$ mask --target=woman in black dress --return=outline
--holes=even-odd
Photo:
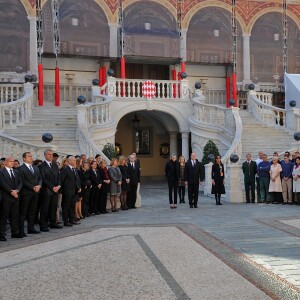
[[[81,188],[82,192],[81,192],[83,200],[82,201],[82,209],[84,217],[88,217],[90,216],[89,211],[89,203],[90,193],[92,186],[92,184],[90,178],[89,169],[90,167],[88,162],[83,162],[82,166],[78,173],[81,183]]]
[[[221,201],[220,203],[222,193],[223,194],[225,194],[224,179],[225,178],[224,173],[224,167],[221,161],[221,156],[217,155],[215,159],[215,162],[212,167],[212,189],[211,193],[215,195],[216,203],[216,205],[222,205]]]
[[[119,168],[121,172],[122,176],[121,192],[120,196],[121,208],[123,210],[128,210],[127,203],[127,194],[128,190],[129,178],[127,163],[127,160],[125,156],[121,156],[119,159]]]

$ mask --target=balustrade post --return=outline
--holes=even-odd
[[[211,195],[211,189],[212,185],[211,176],[212,167],[213,163],[211,162],[205,165],[205,182],[204,191],[204,195],[209,196],[207,195]]]
[[[244,198],[242,189],[241,188],[241,177],[242,175],[241,166],[239,163],[233,164],[229,163],[226,168],[226,178],[225,182],[226,188],[226,200],[229,202],[240,203],[244,202]]]
[[[116,97],[116,78],[114,77],[108,77],[107,80],[107,92],[108,96],[115,97]],[[118,92],[120,95],[120,90],[119,90]],[[120,89],[120,86],[119,84],[119,89]]]
[[[188,100],[189,98],[189,93],[188,80],[184,79],[180,81],[180,98],[183,100]]]

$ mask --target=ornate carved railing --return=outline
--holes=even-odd
[[[68,101],[77,103],[77,100],[78,96],[84,96],[89,100],[91,100],[92,96],[91,89],[91,85],[89,84],[83,85],[82,83],[81,85],[77,84],[60,84],[60,101]],[[53,101],[54,104],[55,94],[55,87],[54,83],[45,83],[44,86],[44,97],[45,101]]]
[[[251,91],[250,93],[249,91],[248,102],[248,111],[252,113],[255,119],[269,126],[276,127],[285,127],[286,125],[286,111],[285,109],[281,109],[268,104],[263,103],[258,97],[256,92],[255,91]]]
[[[271,93],[260,92],[256,92],[256,95],[259,100],[263,103],[269,105],[273,106],[272,105],[272,102],[273,94]]]
[[[203,94],[206,98],[205,103],[210,104],[225,105],[226,103],[226,91],[224,90],[218,90],[208,89],[204,89],[203,92]]]
[[[140,98],[145,99],[143,92],[143,85],[146,80],[140,79],[122,79],[111,77],[109,77],[107,81],[107,95],[112,97],[123,98]],[[155,91],[153,99],[184,99],[189,100],[189,94],[188,81],[186,80],[177,81],[169,80],[151,80],[155,86]]]
[[[33,84],[27,83],[23,85],[24,87],[24,96],[17,100],[10,102],[0,104],[0,129],[10,128],[14,128],[18,125],[30,120],[32,115],[33,99],[34,98],[33,93]]]
[[[8,83],[2,84],[1,82],[0,87],[0,104],[7,103],[18,100],[19,99],[24,96],[24,84],[6,84]]]
[[[225,166],[227,166],[230,162],[230,156],[233,154],[237,154],[241,159],[242,153],[242,135],[243,129],[242,122],[241,118],[239,114],[239,108],[232,107],[228,109],[231,110],[231,114],[230,118],[233,118],[234,122],[233,121],[234,130],[235,132],[233,141],[230,147],[223,157],[222,156],[222,161]]]
[[[111,122],[110,112],[109,107],[112,99],[107,99],[99,103],[91,103],[83,105],[76,105],[77,113],[77,117],[78,123],[77,134],[79,142],[79,145],[81,153],[84,153],[89,156],[94,156],[97,154],[101,154],[102,157],[108,161],[110,161],[93,141],[91,134],[91,128],[100,125],[104,126]]]

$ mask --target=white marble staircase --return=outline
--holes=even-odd
[[[46,105],[42,107],[34,107],[32,111],[32,117],[30,121],[22,125],[18,125],[16,129],[6,129],[4,133],[21,141],[38,146],[47,147],[47,145],[51,146],[56,151],[63,153],[75,155],[80,154],[79,145],[77,138],[76,140],[77,120],[77,115],[76,108],[72,105],[65,107],[65,105],[58,107],[53,106],[46,103]],[[42,140],[42,134],[47,132],[53,134],[53,141],[46,145]]]
[[[251,153],[253,158],[256,159],[259,150],[264,151],[268,156],[272,156],[273,152],[283,153],[284,151],[297,148],[297,144],[293,137],[293,133],[287,131],[284,127],[280,128],[276,127],[271,127],[263,124],[255,120],[251,113],[246,110],[241,109],[240,114],[242,121],[243,125],[242,144],[242,153],[241,161],[244,161],[247,153]]]

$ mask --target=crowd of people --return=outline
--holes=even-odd
[[[252,161],[252,156],[249,152],[246,156],[246,160],[242,165],[242,170],[244,178],[246,203],[287,204],[293,204],[300,205],[300,152],[291,153],[285,151],[283,160],[280,160],[277,152],[274,152],[271,162],[263,151],[259,151],[258,158]],[[172,153],[170,161],[166,162],[165,173],[168,181],[170,209],[177,208],[177,193],[181,203],[185,203],[185,190],[187,186],[189,204],[191,208],[197,208],[198,198],[199,184],[204,178],[204,167],[196,158],[196,154],[192,153],[190,158],[187,162],[183,156],[180,156],[178,160],[176,155]],[[224,167],[221,160],[221,156],[217,155],[212,166],[211,177],[212,183],[211,192],[215,197],[216,205],[222,205],[221,200],[221,195],[225,193],[225,176]]]
[[[44,160],[33,160],[32,154],[28,151],[23,154],[23,164],[20,165],[19,161],[11,157],[2,158],[0,165],[0,241],[6,241],[7,222],[11,224],[11,238],[23,238],[30,234],[38,234],[42,232],[47,232],[51,229],[61,229],[65,226],[69,227],[79,225],[81,220],[91,216],[108,213],[107,208],[107,200],[110,200],[112,212],[118,212],[117,199],[120,198],[121,210],[135,209],[138,183],[140,182],[140,163],[134,152],[128,158],[122,155],[119,159],[113,158],[108,167],[106,161],[98,154],[94,157],[87,157],[84,153],[80,156],[68,156],[58,163],[59,155],[48,148],[44,153]],[[27,234],[25,230],[25,221],[27,221]],[[39,231],[34,227],[39,224]],[[61,211],[62,223],[60,218]]]
[[[292,154],[287,151],[285,152],[282,160],[279,159],[278,152],[274,152],[271,161],[269,161],[267,155],[263,151],[259,151],[258,157],[256,160],[252,160],[252,156],[249,152],[246,156],[246,160],[242,165],[247,203],[260,203],[287,204],[291,205],[293,204],[300,205],[300,153],[296,152]],[[256,196],[255,193],[255,188],[256,190]]]

